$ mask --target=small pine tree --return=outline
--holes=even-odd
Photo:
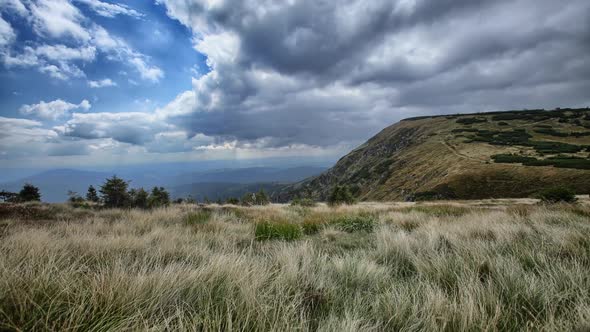
[[[154,208],[164,206],[166,206],[170,204],[170,196],[168,192],[162,187],[154,187],[149,197],[149,201],[148,205],[150,208]]]
[[[76,207],[87,207],[87,205],[83,197],[82,197],[76,192],[72,191],[68,191],[67,196],[68,194],[68,202],[71,206]]]
[[[261,188],[258,193],[255,194],[255,205],[267,205],[270,203],[270,199],[269,198],[263,189]]]
[[[68,199],[69,202],[75,204],[83,203],[84,202],[84,198],[79,195],[78,194],[77,192],[69,190],[67,194],[69,198]]]
[[[31,184],[27,183],[26,183],[18,194],[18,199],[20,202],[41,201],[41,195],[39,189]]]
[[[96,190],[91,184],[88,188],[88,190],[86,196],[86,200],[90,202],[98,203],[99,202],[99,198]]]
[[[130,203],[130,199],[129,194],[127,191],[128,187],[128,182],[114,175],[113,177],[106,180],[104,184],[100,188],[101,197],[105,206],[111,208],[119,208],[128,207]]]
[[[138,188],[140,189],[132,189],[129,193],[133,207],[144,209],[148,208],[149,197],[149,193],[142,188]]]

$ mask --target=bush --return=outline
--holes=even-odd
[[[77,192],[72,191],[68,191],[67,196],[68,194],[68,202],[72,204],[72,205],[76,205],[84,202],[85,201],[84,198],[78,195]]]
[[[584,169],[590,169],[590,160],[582,158],[576,157],[551,157],[543,160],[539,160],[531,161],[524,164],[530,166],[552,166],[558,168]]]
[[[557,142],[541,141],[530,141],[527,145],[532,147],[538,152],[546,154],[557,153],[576,153],[584,149],[585,147],[566,143]]]
[[[275,239],[288,241],[293,240],[299,239],[302,235],[302,229],[299,225],[291,223],[285,222],[275,222],[263,221],[265,222],[260,222],[255,225],[255,234],[256,240],[271,240]]]
[[[259,192],[255,193],[246,193],[242,198],[241,203],[244,205],[250,206],[255,205],[266,205],[270,204],[270,200],[263,189],[260,189]]]
[[[27,183],[26,183],[18,194],[16,199],[20,202],[42,201],[41,200],[41,195],[39,189],[31,184]]]
[[[315,207],[317,205],[315,201],[309,198],[295,198],[291,203],[292,206]]]
[[[348,187],[344,186],[336,185],[328,199],[328,204],[332,206],[337,205],[346,204],[351,205],[355,203],[355,200]]]
[[[238,198],[232,197],[228,197],[230,198],[227,198],[225,202],[226,204],[237,205],[241,202],[240,201]]]
[[[460,118],[456,120],[456,123],[461,124],[468,125],[478,123],[483,123],[487,122],[487,119],[485,118],[478,118],[473,117],[469,118]]]
[[[529,157],[516,155],[512,154],[496,154],[498,155],[493,155],[491,158],[497,163],[525,163],[533,161],[537,161],[537,159],[533,157]]]
[[[18,194],[16,193],[6,191],[2,190],[4,191],[0,191],[0,200],[2,200],[4,202],[14,202],[17,200]]]
[[[371,216],[365,216],[359,215],[357,216],[344,216],[336,219],[333,223],[338,226],[341,230],[349,233],[362,231],[365,232],[371,232],[375,229],[376,222],[375,218]]]
[[[569,188],[561,186],[549,188],[542,191],[538,193],[537,197],[544,203],[560,203],[558,202],[572,203],[576,202],[577,199],[574,191]]]
[[[526,166],[551,166],[559,168],[584,169],[590,169],[590,160],[574,156],[560,155],[540,160],[533,157],[529,157],[510,154],[499,154],[491,156],[495,163],[521,163]]]

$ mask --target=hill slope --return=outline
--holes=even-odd
[[[360,200],[398,200],[420,198],[447,198],[470,199],[501,197],[526,197],[547,186],[565,184],[572,187],[579,193],[589,193],[590,186],[590,109],[560,109],[552,111],[535,110],[424,117],[407,119],[388,127],[338,161],[335,166],[319,176],[286,188],[278,197],[282,200],[311,194],[318,199],[325,199],[335,185],[348,185]]]

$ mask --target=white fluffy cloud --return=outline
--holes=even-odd
[[[74,0],[77,2],[82,3],[86,5],[98,14],[102,16],[112,18],[118,15],[125,15],[134,17],[138,18],[144,16],[136,11],[123,4],[118,4],[105,2],[98,0]]]
[[[14,40],[16,36],[16,34],[14,30],[8,22],[6,21],[0,16],[0,49],[6,46],[11,44]]]
[[[60,61],[65,61],[80,60],[86,62],[94,60],[96,55],[96,47],[92,46],[85,46],[78,48],[73,48],[58,44],[59,45],[42,45],[36,48],[34,52],[38,56],[44,57],[49,60]]]
[[[117,86],[116,82],[112,81],[112,80],[107,78],[107,79],[98,80],[96,81],[90,80],[88,81],[88,85],[92,88],[99,88],[108,87]]]
[[[139,73],[142,79],[148,80],[152,82],[158,82],[164,76],[164,72],[159,68],[155,66],[149,66],[145,61],[143,57],[139,56],[134,56],[129,59],[130,63],[134,66]]]
[[[45,73],[56,79],[65,80],[74,77],[80,78],[86,76],[79,63],[94,61],[98,55],[104,55],[107,59],[123,63],[135,69],[140,77],[149,82],[157,82],[165,75],[162,69],[150,63],[150,58],[134,49],[122,39],[112,35],[105,29],[87,17],[69,0],[0,0],[5,7],[0,9],[13,12],[26,17],[33,30],[42,41],[31,43],[21,49],[8,47],[15,38],[16,33],[9,23],[0,17],[0,48],[5,47],[0,52],[0,60],[8,67],[36,67],[40,72]],[[104,2],[97,0],[76,0],[75,2],[88,6],[100,15],[110,17],[121,15],[136,17],[141,17],[141,14],[125,5]],[[62,41],[68,41],[68,45],[64,45]],[[57,40],[61,41],[57,44],[53,43]]]
[[[70,37],[82,41],[87,41],[91,39],[91,35],[83,25],[84,17],[77,7],[76,7],[67,0],[38,0],[30,4],[31,17],[35,31],[40,35],[56,38],[63,37]]]
[[[4,10],[10,12],[18,14],[16,15],[25,16],[28,12],[28,11],[24,5],[20,0],[0,0],[0,7]]]
[[[83,100],[81,103],[77,104],[66,102],[60,99],[49,102],[41,101],[39,104],[23,105],[20,109],[21,114],[25,115],[38,117],[44,119],[53,120],[57,120],[65,117],[70,114],[71,111],[78,109],[85,111],[88,111],[91,107],[91,103],[87,100]]]

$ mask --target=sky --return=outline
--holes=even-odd
[[[302,162],[316,158],[337,159],[387,126],[409,116],[522,109],[590,106],[590,0],[370,0],[127,0],[0,0],[0,167],[63,167],[217,160],[228,161],[273,158],[296,158]]]

